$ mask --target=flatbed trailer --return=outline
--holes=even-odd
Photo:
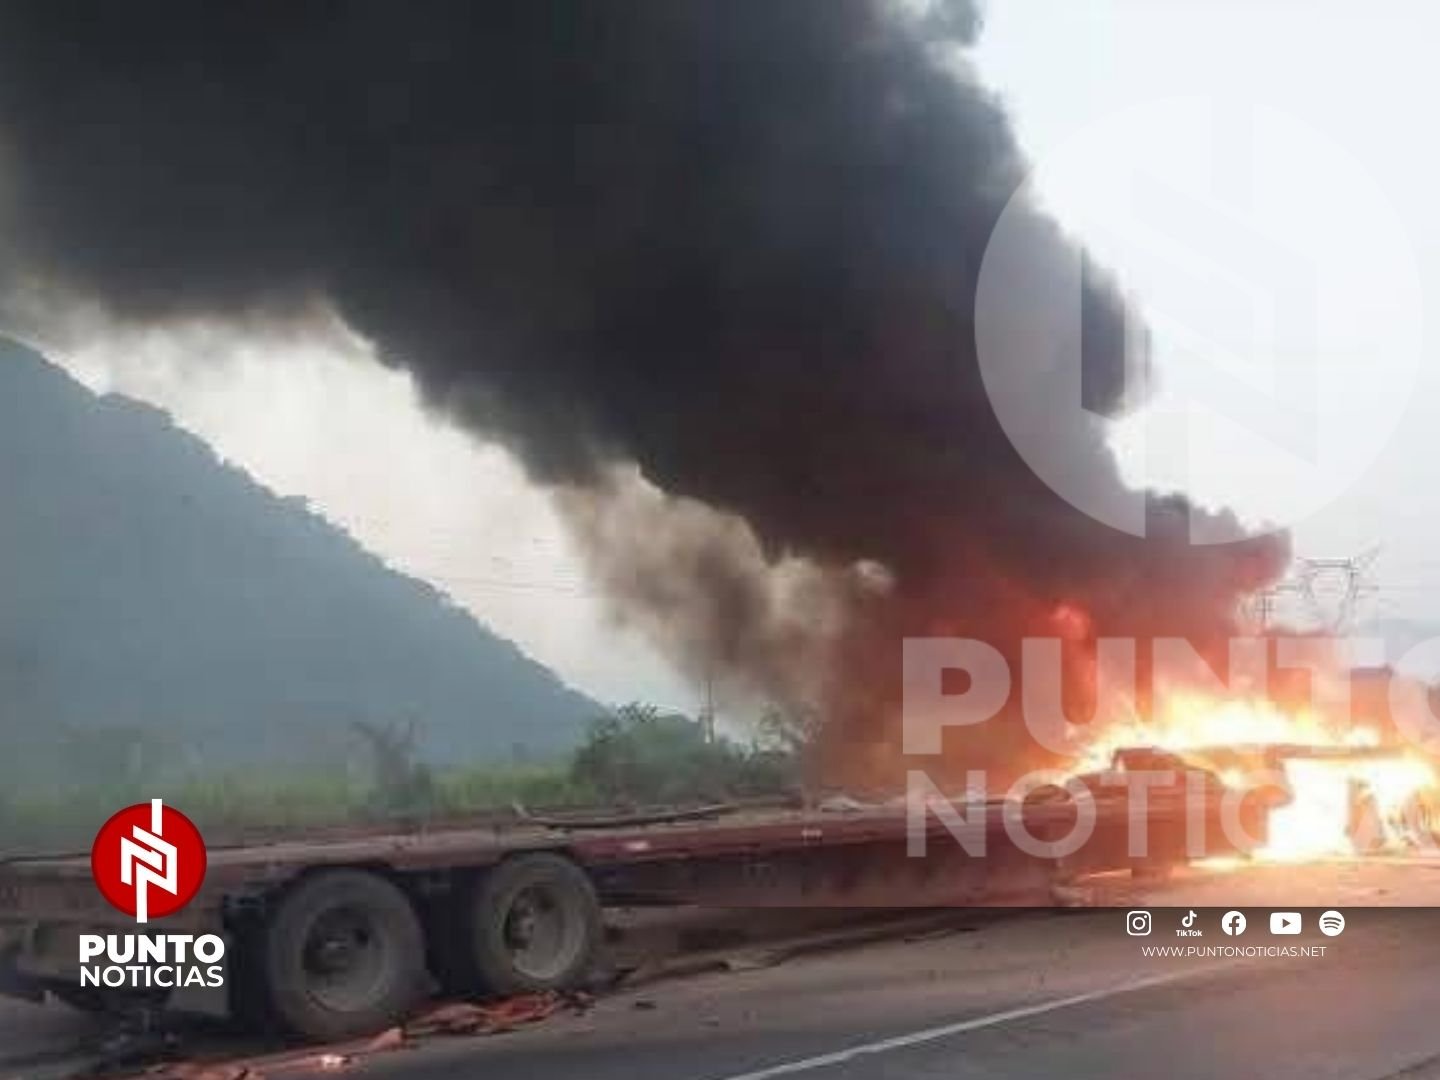
[[[923,855],[903,805],[810,809],[722,809],[639,823],[583,821],[456,823],[369,833],[301,834],[210,850],[205,884],[183,911],[145,926],[145,933],[219,934],[227,943],[223,1001],[206,991],[148,992],[143,1002],[80,986],[78,948],[81,933],[135,933],[135,922],[105,903],[92,879],[88,855],[26,857],[0,862],[0,992],[33,998],[48,993],[79,1007],[166,1006],[229,1013],[311,1038],[336,1038],[378,1029],[399,1020],[429,992],[504,994],[582,986],[601,946],[604,905],[693,904],[722,907],[1046,905],[1057,882],[1098,869],[1158,874],[1194,855],[1236,851],[1222,826],[1219,791],[1180,784],[1150,791],[1144,815],[1145,852],[1133,853],[1134,809],[1123,795],[1097,795],[1093,830],[1079,851],[1064,850],[1078,815],[1073,799],[955,806],[949,820],[932,805],[923,816]],[[1246,833],[1263,843],[1266,808],[1245,804]],[[1196,821],[1207,839],[1195,850]]]

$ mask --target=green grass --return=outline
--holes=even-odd
[[[521,804],[528,808],[552,808],[597,805],[603,801],[593,789],[573,778],[569,762],[501,766],[477,766],[439,773],[435,779],[437,807],[445,812],[461,814]]]
[[[95,785],[84,788],[12,795],[0,803],[0,851],[84,850],[102,823],[120,808],[158,796],[193,819],[210,841],[275,830],[385,821],[437,819],[511,808],[517,802],[529,807],[574,807],[599,800],[571,780],[569,762],[500,766],[473,766],[435,772],[423,794],[403,803],[385,799],[369,780],[337,772],[282,772],[257,770],[139,787]]]
[[[432,767],[414,759],[414,725],[380,729],[371,739],[373,768],[359,772],[339,767],[234,770],[184,779],[131,778],[109,782],[85,782],[104,768],[93,761],[72,773],[68,784],[0,789],[0,852],[87,849],[104,820],[121,808],[159,796],[194,820],[211,844],[278,830],[390,821],[423,822],[511,809],[517,803],[531,809],[653,805],[783,793],[799,781],[795,753],[706,738],[692,719],[633,704],[597,721],[585,742],[570,757],[547,762]]]

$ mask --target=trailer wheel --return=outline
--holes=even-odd
[[[282,898],[263,929],[263,987],[278,1020],[292,1032],[316,1039],[335,1039],[375,1031],[401,1019],[419,1001],[427,985],[422,927],[408,898],[396,886],[375,874],[353,870],[332,870],[309,877]]]
[[[543,853],[520,856],[500,862],[479,881],[469,906],[468,933],[471,958],[482,989],[498,994],[564,989],[577,985],[588,973],[601,937],[601,912],[594,888],[586,872],[567,857]]]

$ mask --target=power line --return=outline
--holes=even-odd
[[[544,592],[577,599],[599,599],[603,597],[600,593],[573,585],[556,582],[524,581],[468,576],[459,576],[427,573],[423,570],[411,570],[406,572],[432,583],[470,588],[484,588],[539,592]]]
[[[1280,601],[1292,597],[1301,607],[1315,626],[1333,635],[1343,635],[1352,631],[1361,600],[1378,594],[1379,589],[1374,580],[1374,567],[1380,548],[1376,546],[1357,556],[1342,558],[1298,558],[1285,579],[1255,594],[1248,606],[1250,616],[1262,633],[1271,629]]]

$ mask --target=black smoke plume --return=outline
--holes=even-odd
[[[311,2],[217,4],[156,0],[103,5],[11,0],[0,6],[0,190],[5,284],[97,300],[125,320],[281,317],[322,300],[418,380],[431,405],[511,447],[536,479],[559,490],[622,612],[654,628],[687,666],[825,715],[831,766],[840,771],[891,743],[903,634],[972,633],[1011,649],[1022,633],[1175,634],[1205,647],[1227,634],[1238,595],[1271,577],[1285,557],[1281,541],[1198,548],[1187,543],[1190,509],[1176,498],[1155,499],[1148,539],[1121,536],[1071,508],[1032,475],[998,427],[976,370],[973,317],[976,276],[994,223],[1026,175],[1004,112],[964,66],[979,18],[964,2],[916,6],[870,0],[489,0],[483,3]],[[1101,274],[1085,278],[1085,404],[1102,415],[1126,403],[1126,303]],[[1099,419],[1055,424],[1062,455],[1101,492],[1123,492]],[[1041,402],[1058,388],[1046,355],[1007,357]],[[1066,239],[1035,212],[1030,259],[1073,258]],[[1017,740],[992,734],[968,747],[975,765],[1016,755]]]

